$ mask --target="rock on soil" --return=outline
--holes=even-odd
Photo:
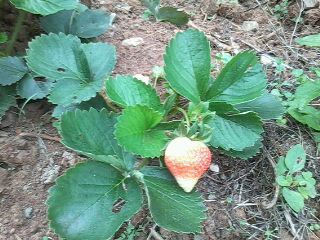
[[[131,38],[123,40],[122,43],[123,46],[135,46],[133,47],[140,45],[144,43],[144,42],[143,38],[139,37],[133,37],[135,38]]]
[[[255,21],[244,21],[242,25],[242,29],[245,31],[249,31],[247,32],[251,31],[258,30],[259,26],[259,24]]]

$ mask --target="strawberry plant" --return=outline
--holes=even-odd
[[[28,100],[34,100],[41,99],[49,95],[50,101],[59,105],[56,110],[54,116],[59,117],[61,109],[71,109],[75,103],[79,107],[85,108],[89,104],[101,105],[101,98],[91,99],[97,92],[101,90],[103,83],[103,78],[110,73],[114,66],[115,62],[115,50],[113,46],[101,43],[92,43],[82,44],[81,40],[85,38],[93,38],[98,36],[105,32],[112,23],[115,14],[110,14],[100,10],[92,10],[74,0],[61,2],[54,0],[33,2],[35,1],[17,1],[13,0],[10,2],[20,9],[18,19],[9,42],[3,37],[2,43],[7,41],[6,56],[0,58],[0,119],[10,107],[16,105],[15,95]],[[26,11],[43,16],[40,19],[41,25],[48,35],[42,35],[37,37],[29,43],[29,47],[26,56],[9,56],[11,53],[18,34],[25,17]],[[68,83],[64,83],[61,79],[68,79]],[[67,84],[67,89],[61,86]],[[71,50],[65,52],[65,48]],[[91,98],[89,103],[85,102]],[[73,36],[66,34],[73,34]]]
[[[189,17],[187,13],[176,8],[167,6],[161,7],[160,6],[160,0],[140,0],[148,9],[144,14],[145,18],[148,18],[149,15],[154,15],[157,21],[165,21],[169,22],[178,26],[181,26],[187,24],[189,20]]]
[[[304,200],[307,199],[316,197],[316,190],[315,186],[316,182],[312,175],[311,171],[301,171],[304,169],[306,161],[306,154],[302,146],[299,144],[291,148],[287,153],[286,157],[280,157],[277,164],[276,169],[277,178],[276,179],[277,183],[281,186],[281,192],[284,199],[292,209],[296,212],[301,211],[304,207]]]
[[[107,59],[102,52],[108,49],[105,45],[82,44],[73,37],[62,34],[43,35],[32,42],[27,54],[27,63],[37,73],[57,80],[49,96],[50,101],[63,107],[73,105],[71,109],[60,109],[61,118],[57,125],[63,144],[89,159],[68,170],[49,191],[48,206],[48,216],[51,228],[62,238],[71,239],[110,239],[121,225],[141,209],[146,204],[154,221],[159,226],[172,231],[188,233],[201,232],[201,224],[205,219],[205,207],[198,192],[192,189],[198,180],[208,168],[218,149],[231,156],[247,159],[257,154],[262,144],[263,120],[277,118],[283,114],[283,108],[279,100],[266,91],[266,76],[255,54],[249,50],[239,53],[228,62],[216,78],[211,76],[211,63],[209,42],[203,33],[196,30],[189,30],[179,33],[169,42],[164,57],[164,69],[168,92],[166,100],[162,101],[154,88],[131,76],[119,75],[107,78],[102,96],[109,107],[99,110],[92,108],[87,110],[77,109],[79,103],[93,99],[101,84],[102,79],[109,70],[111,53]],[[159,160],[159,164],[148,164],[151,159]]]

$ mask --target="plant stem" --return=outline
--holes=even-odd
[[[19,32],[20,32],[24,21],[26,16],[26,12],[21,10],[19,10],[18,17],[15,25],[14,30],[8,43],[7,42],[6,54],[9,55],[11,54],[15,44],[18,37]]]
[[[179,107],[177,107],[177,110],[181,112],[183,115],[185,119],[187,125],[188,131],[190,127],[190,122],[187,112],[183,109]]]

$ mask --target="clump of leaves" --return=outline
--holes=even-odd
[[[315,100],[319,98],[320,94],[320,80],[311,81],[307,81],[299,86],[296,90],[293,100],[288,103],[289,104],[288,113],[294,118],[298,121],[309,126],[310,127],[315,130],[320,131],[320,110],[317,109],[316,106],[319,105]]]
[[[288,12],[289,0],[282,0],[279,4],[275,5],[272,10],[273,10],[274,15],[277,19],[281,19],[285,18],[288,14]]]
[[[281,186],[281,192],[284,199],[292,209],[296,212],[301,211],[304,207],[304,200],[310,198],[315,198],[317,193],[315,187],[316,182],[312,175],[311,171],[301,171],[305,168],[306,158],[306,154],[302,146],[303,145],[298,144],[291,148],[287,153],[286,157],[280,157],[277,164],[276,169],[277,178],[276,179],[277,183]]]
[[[154,15],[158,22],[159,21],[165,21],[169,22],[178,26],[181,26],[187,24],[189,20],[189,17],[187,13],[178,9],[173,7],[169,7],[165,6],[166,7],[160,7],[160,0],[139,0],[148,8],[147,12],[145,12],[143,16],[147,19],[150,15]]]
[[[124,222],[128,220],[146,204],[155,223],[161,227],[176,232],[192,233],[201,232],[201,224],[205,218],[205,207],[198,192],[194,190],[190,193],[184,192],[177,184],[170,172],[162,164],[164,151],[171,138],[178,136],[185,136],[191,139],[204,142],[213,148],[218,148],[229,155],[246,159],[256,155],[261,147],[263,119],[271,119],[280,117],[284,110],[279,100],[266,91],[266,78],[262,68],[253,52],[245,51],[232,58],[225,66],[215,80],[210,76],[211,68],[210,47],[209,42],[203,33],[196,30],[188,30],[177,34],[166,47],[164,73],[170,89],[167,99],[162,103],[155,89],[131,76],[121,75],[110,77],[105,81],[105,91],[108,105],[122,109],[122,112],[104,109],[74,110],[64,112],[58,125],[63,144],[90,159],[73,167],[57,180],[56,185],[50,189],[48,201],[48,214],[50,225],[62,238],[95,240],[111,238]],[[41,62],[56,55],[45,56],[47,51],[30,53],[41,42],[42,37],[47,40],[51,35],[41,37],[31,44],[27,62],[31,66],[42,74],[54,74],[47,77],[55,77],[59,74],[65,74],[65,80],[58,80],[55,88],[64,82],[49,99],[63,106],[79,102],[67,95],[60,97],[60,93],[71,86],[70,96],[75,91],[80,91],[76,96],[94,97],[94,94],[87,94],[93,85],[96,91],[96,81],[89,78],[97,74],[86,75],[84,70],[81,74],[73,75],[80,68],[91,64],[99,69],[104,65],[97,57],[69,66],[70,61],[64,61],[65,55],[51,63]],[[91,56],[81,44],[72,40],[63,49],[64,53],[68,49],[82,49],[85,55]],[[84,77],[82,82],[84,86],[72,88],[76,75],[82,79],[82,73]],[[146,166],[151,159],[159,159],[159,166]],[[53,37],[72,38],[60,34]],[[53,68],[42,71],[53,64]],[[76,56],[82,56],[81,50]],[[41,56],[39,60],[32,56]]]
[[[50,101],[59,105],[55,112],[56,116],[60,116],[61,109],[69,109],[74,108],[74,105],[87,109],[87,100],[91,99],[90,104],[97,102],[101,102],[98,96],[94,102],[92,98],[101,90],[103,83],[103,79],[110,74],[115,64],[115,48],[110,45],[102,43],[94,43],[82,44],[78,37],[85,38],[91,38],[99,36],[107,30],[112,23],[114,15],[100,10],[91,10],[74,0],[61,2],[56,0],[46,1],[42,1],[36,4],[31,1],[22,2],[13,0],[11,1],[18,9],[45,16],[40,18],[41,26],[50,34],[37,37],[29,43],[29,48],[25,57],[13,56],[5,56],[0,58],[0,84],[1,90],[0,117],[12,106],[16,106],[16,101],[12,98],[17,95],[21,98],[27,99],[27,101],[41,99],[49,95]],[[1,34],[2,42],[8,41],[3,34]],[[14,39],[14,33],[9,46],[11,49]],[[79,37],[68,35],[65,34],[73,34]]]

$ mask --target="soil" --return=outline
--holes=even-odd
[[[305,212],[296,215],[279,201],[271,209],[265,209],[262,204],[271,200],[275,191],[274,182],[274,171],[270,162],[270,158],[275,160],[286,153],[294,144],[303,143],[308,154],[308,169],[312,171],[318,183],[317,189],[320,193],[320,157],[309,130],[287,117],[288,123],[285,127],[272,121],[265,123],[264,147],[258,156],[248,161],[229,158],[218,152],[214,152],[214,162],[220,171],[209,171],[199,183],[198,188],[205,200],[208,218],[203,225],[203,233],[197,235],[177,234],[156,227],[155,230],[165,239],[197,240],[226,239],[320,239],[320,232],[310,232],[308,227],[313,223],[319,222],[320,214],[320,198],[308,201]],[[46,214],[46,205],[47,191],[54,183],[55,178],[60,175],[69,167],[82,160],[82,157],[67,149],[59,141],[59,136],[52,124],[51,114],[53,106],[43,101],[29,103],[21,110],[11,109],[0,126],[0,240],[21,240],[58,239],[56,235],[50,231]],[[181,1],[166,0],[161,4],[180,8],[190,13],[193,26],[204,31],[211,41],[212,57],[222,51],[234,54],[245,49],[255,50],[260,55],[266,54],[284,59],[286,65],[290,68],[301,68],[307,71],[312,67],[320,65],[320,51],[301,47],[289,42],[292,36],[297,37],[320,32],[320,9],[311,9],[303,13],[304,24],[298,24],[296,28],[292,19],[297,17],[300,9],[296,2],[290,2],[288,15],[280,21],[269,12],[277,2],[261,2],[261,6],[255,1],[241,1],[237,8],[223,5],[213,6],[210,0],[197,1],[193,0]],[[113,27],[98,40],[116,45],[118,58],[114,74],[137,74],[150,75],[154,65],[163,66],[163,54],[166,46],[175,33],[188,27],[179,28],[169,23],[158,23],[152,17],[146,21],[141,17],[145,9],[138,0],[117,1],[107,0],[87,1],[94,8],[101,8],[117,14]],[[153,224],[147,216],[147,211],[143,210],[135,216],[131,223],[137,231],[135,239],[147,239]],[[16,48],[16,52],[20,52],[26,47],[26,43],[39,29],[35,27],[36,19],[28,19],[25,24],[25,28]],[[16,14],[15,10],[5,6],[1,13],[1,31],[9,32],[12,27]],[[255,31],[245,32],[242,28],[242,21],[254,20],[258,22],[259,28]],[[137,46],[122,46],[122,40],[139,36],[144,42]],[[279,77],[274,74],[274,67],[266,66],[270,82],[277,82]],[[284,80],[293,81],[292,76],[287,72],[280,76]],[[116,236],[120,236],[126,228],[122,227]],[[160,85],[156,90],[161,91]]]

